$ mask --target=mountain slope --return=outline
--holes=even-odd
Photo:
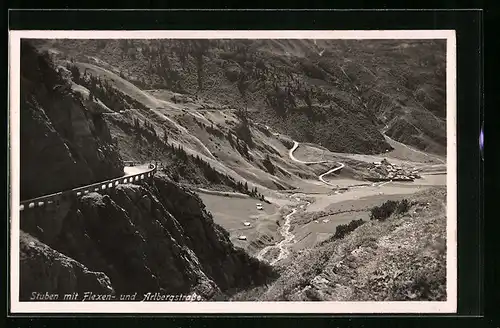
[[[153,158],[161,162],[173,179],[203,187],[210,183],[213,189],[225,186],[257,197],[261,190],[255,191],[256,186],[266,189],[290,189],[291,174],[284,169],[269,170],[265,165],[265,159],[269,157],[279,161],[287,149],[277,150],[276,144],[284,146],[280,141],[274,138],[275,147],[269,147],[270,132],[250,120],[244,111],[217,107],[209,107],[210,103],[199,102],[177,94],[169,94],[173,99],[163,100],[166,96],[164,92],[145,97],[146,93],[112,72],[90,64],[61,62],[60,68],[69,72],[73,81],[80,88],[74,88],[78,93],[82,87],[88,91],[80,94],[85,98],[92,98],[106,105],[111,110],[102,114],[123,158],[134,160],[149,160]],[[244,185],[251,182],[255,183],[247,191]]]
[[[233,246],[226,231],[214,222],[211,215],[197,195],[158,172],[155,178],[140,185],[122,184],[106,191],[61,200],[60,206],[49,206],[21,211],[20,266],[20,300],[29,300],[33,292],[66,294],[84,291],[117,296],[123,293],[195,293],[209,300],[226,298],[237,290],[265,283],[276,276],[271,267],[251,257],[243,250]],[[28,44],[22,44],[22,96],[21,116],[22,136],[21,162],[22,200],[27,194],[36,196],[123,175],[123,165],[116,140],[112,139],[105,116],[114,111],[107,106],[108,98],[99,99],[89,90],[73,81],[66,75],[72,73],[60,68],[56,70],[47,55],[38,53]]]
[[[360,153],[379,153],[391,148],[378,130],[383,129],[390,137],[428,151],[443,154],[446,143],[445,72],[445,43],[440,41],[413,40],[178,40],[61,40],[51,43],[44,42],[45,47],[57,49],[79,61],[87,61],[114,71],[144,89],[167,89],[235,107],[248,107],[254,120],[266,123],[300,141],[319,143],[333,151]]]

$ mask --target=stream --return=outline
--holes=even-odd
[[[285,222],[279,230],[280,234],[282,235],[284,239],[278,243],[274,245],[270,245],[265,247],[258,253],[256,257],[260,260],[269,262],[264,257],[267,253],[273,249],[279,248],[279,253],[275,260],[270,261],[271,266],[280,260],[285,258],[288,256],[289,252],[286,246],[293,240],[295,236],[290,232],[291,224],[291,219],[293,215],[298,211],[295,207],[285,218]]]
[[[297,208],[293,208],[291,212],[285,216],[285,221],[283,225],[279,230],[279,233],[283,236],[283,240],[276,244],[264,247],[256,256],[259,260],[268,262],[272,265],[276,264],[279,261],[288,257],[290,253],[288,247],[294,240],[295,236],[290,230],[291,226],[291,222],[293,215],[297,212]],[[264,257],[271,249],[276,249],[276,247],[279,251],[278,256],[271,261],[267,261]],[[303,209],[311,204],[308,200],[307,204],[300,205],[300,208]]]

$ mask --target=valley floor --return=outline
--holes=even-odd
[[[287,238],[285,249],[296,251],[312,248],[333,235],[337,227],[358,219],[369,220],[370,210],[388,200],[400,200],[436,187],[446,187],[446,172],[442,172],[442,168],[437,172],[422,173],[421,178],[411,182],[395,182],[391,181],[374,183],[341,177],[327,178],[330,185],[326,185],[320,181],[308,180],[302,180],[295,191],[283,193],[275,192],[272,205],[265,204],[263,211],[256,210],[256,200],[250,199],[241,200],[220,195],[207,195],[200,192],[200,195],[217,222],[229,231],[235,244],[245,249],[250,253],[274,264],[280,253],[274,249],[268,250]],[[424,169],[433,167],[420,162],[413,162],[412,165]],[[283,225],[288,221],[291,226],[284,231]],[[366,161],[380,159],[370,155]],[[399,165],[398,160],[387,156],[390,162],[396,161]],[[286,261],[286,257],[280,257],[280,260]],[[364,155],[352,155],[360,158]],[[238,239],[243,235],[245,240]],[[405,160],[405,164],[411,163]],[[301,156],[306,152],[302,151]]]
[[[341,239],[332,239],[330,234],[324,236],[311,228],[311,235],[316,235],[316,239],[308,243],[302,239],[293,245],[288,259],[278,264],[281,274],[277,281],[266,287],[260,287],[245,291],[234,296],[234,301],[389,301],[405,301],[446,300],[446,219],[445,208],[446,190],[442,187],[437,187],[405,197],[413,203],[408,213],[393,215],[385,221],[368,221]],[[351,207],[356,202],[332,204],[332,207]],[[366,219],[361,214],[345,220],[361,218]],[[335,219],[330,217],[332,221],[343,220],[341,215]],[[299,230],[305,229],[303,225]]]

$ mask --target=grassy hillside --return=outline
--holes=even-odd
[[[161,160],[173,178],[177,177],[183,181],[197,186],[218,188],[224,185],[239,191],[260,196],[261,191],[255,191],[255,187],[267,189],[291,189],[295,174],[302,176],[312,176],[306,167],[298,167],[285,161],[283,157],[288,158],[288,147],[263,127],[250,120],[247,112],[243,110],[218,106],[212,102],[198,100],[168,91],[147,93],[111,71],[92,64],[62,60],[58,60],[58,68],[72,81],[74,91],[83,100],[100,104],[102,115],[110,128],[114,141],[124,159],[141,161]],[[246,183],[250,184],[247,191]]]
[[[281,264],[281,274],[277,281],[268,288],[259,288],[236,295],[235,300],[257,300],[266,301],[287,300],[294,301],[317,300],[340,301],[421,301],[428,300],[441,301],[446,299],[446,242],[444,238],[446,230],[446,212],[445,208],[446,190],[442,188],[431,189],[411,197],[409,201],[396,202],[388,201],[372,210],[373,219],[368,221],[353,220],[350,224],[338,226],[334,235],[317,246],[294,253],[286,262]]]
[[[441,154],[445,152],[446,139],[445,120],[445,41],[393,40],[136,40],[59,40],[43,46],[61,50],[67,55],[82,61],[90,62],[114,71],[144,89],[165,89],[239,108],[249,107],[253,120],[266,123],[300,141],[319,143],[333,151],[361,153],[379,153],[391,148],[378,130],[383,130],[392,138],[424,150]]]

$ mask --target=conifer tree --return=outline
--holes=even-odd
[[[168,134],[165,128],[164,130],[164,134],[163,138],[165,143],[168,143]]]

